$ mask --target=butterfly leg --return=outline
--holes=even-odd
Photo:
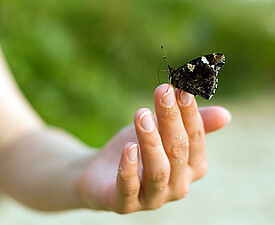
[[[180,89],[179,96],[179,100],[181,97],[181,92],[184,90]]]
[[[168,70],[160,70],[157,72],[158,80],[158,81],[160,85],[160,80],[159,73],[162,72],[168,72]]]
[[[167,93],[171,85],[171,81],[172,77],[169,76],[168,80],[168,84],[169,84],[167,89],[166,92]]]

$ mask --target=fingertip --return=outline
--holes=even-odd
[[[134,142],[129,142],[125,144],[124,149],[127,150],[128,150],[134,147],[135,146],[136,146],[138,145]]]
[[[126,176],[128,177],[132,175],[137,174],[138,168],[138,145],[134,142],[130,142],[126,144],[125,143],[121,157],[121,158],[118,169],[118,176],[119,174],[121,178],[124,178]]]
[[[129,164],[136,164],[138,160],[138,149],[139,151],[138,145],[134,142],[128,142],[128,143],[124,145],[121,157],[120,164],[119,166],[122,167],[129,167]]]
[[[227,123],[231,122],[231,117],[232,119],[231,114],[227,109],[226,109],[222,107],[220,107],[220,110],[223,111],[223,115],[225,118],[226,120],[227,118]]]
[[[189,106],[193,104],[197,107],[196,101],[194,97],[195,96],[187,92],[177,89],[175,90],[176,94],[176,97],[179,105],[184,108]]]
[[[125,147],[126,149],[127,159],[130,164],[135,164],[137,162],[138,156],[138,145],[134,142],[129,142],[131,143],[127,143]]]
[[[163,85],[159,85],[155,90],[154,95],[155,100],[158,99],[162,99],[162,97],[168,90],[173,89],[172,85],[166,84],[161,84]]]
[[[221,128],[227,125],[231,120],[231,113],[226,109],[222,107],[220,107],[220,118],[221,116],[220,122],[221,120],[220,128]]]
[[[125,144],[122,155],[120,163],[118,168],[117,177],[116,195],[118,199],[119,203],[123,205],[122,208],[126,206],[122,203],[126,203],[125,201],[130,198],[130,199],[135,198],[137,197],[139,192],[140,184],[138,173],[138,145],[134,142],[130,142],[126,144]]]
[[[143,114],[144,116],[144,113],[148,111],[151,112],[150,109],[146,108],[142,108],[138,110],[137,110],[134,116],[134,120],[135,124],[140,121],[140,120],[142,116]]]
[[[224,126],[231,121],[231,114],[228,110],[223,107],[219,106],[213,106],[213,108],[212,108],[214,112],[213,112],[218,120],[220,120],[221,124],[222,125]]]
[[[199,109],[200,112],[204,123],[205,131],[206,133],[218,130],[222,128],[226,125],[231,121],[231,114],[228,110],[223,107],[219,106],[211,106],[209,107],[204,107]]]
[[[152,112],[148,109],[147,108],[143,108],[139,110],[138,110],[135,115],[134,118],[134,122],[137,134],[144,132],[149,133],[150,133],[154,130],[156,126]]]

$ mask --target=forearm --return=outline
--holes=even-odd
[[[73,208],[84,207],[80,196],[77,189],[77,182],[82,173],[91,162],[96,153],[83,144],[61,131],[47,128],[43,128],[22,137],[16,142],[4,149],[0,153],[0,188],[13,197],[27,205],[42,210],[57,210]]]
[[[76,186],[77,180],[83,171],[93,158],[93,152],[86,146],[63,132],[48,128],[31,107],[20,91],[14,80],[2,54],[0,46],[0,190],[4,191],[20,201],[32,207],[44,210],[51,210],[64,209],[83,206],[77,193]]]
[[[1,45],[0,48],[0,151],[6,146],[12,143],[18,139],[22,136],[34,131],[38,129],[43,126],[43,122],[29,104],[21,92],[12,76],[1,51]]]

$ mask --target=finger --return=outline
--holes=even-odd
[[[121,160],[119,165],[117,177],[115,205],[116,210],[121,213],[127,213],[138,209],[140,204],[139,205],[138,197],[140,189],[140,183],[138,173],[138,146],[134,142],[130,142],[125,145],[122,153]]]
[[[181,113],[182,118],[186,131],[188,135],[189,145],[189,165],[198,167],[202,165],[201,164],[206,162],[206,154],[204,136],[204,131],[203,122],[198,110],[196,102],[193,95],[183,91],[180,92],[180,90],[176,90],[178,103]]]
[[[222,107],[216,106],[209,106],[207,107],[203,107],[199,108],[199,111],[203,120],[205,132],[206,133],[212,132],[222,128],[223,127],[228,123],[229,123],[231,119],[231,115],[229,111]]]
[[[164,148],[169,160],[171,166],[171,170],[169,184],[170,188],[176,192],[183,184],[184,173],[186,173],[188,158],[189,145],[187,133],[184,127],[179,108],[177,104],[174,89],[171,85],[167,92],[168,85],[164,84],[159,86],[156,90],[154,96],[155,107],[159,130]]]
[[[154,121],[153,116],[150,110],[146,109],[140,109],[135,113],[134,123],[136,128],[136,132],[140,146],[141,153],[143,165],[142,179],[141,194],[141,198],[146,209],[147,208],[156,208],[162,205],[164,199],[166,187],[169,180],[170,168],[169,162],[163,148],[159,134]]]

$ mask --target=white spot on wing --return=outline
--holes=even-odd
[[[195,65],[193,65],[189,63],[187,63],[187,66],[190,71],[193,72],[195,68]]]
[[[203,56],[202,55],[201,60],[204,64],[209,64],[209,63],[205,56]]]

